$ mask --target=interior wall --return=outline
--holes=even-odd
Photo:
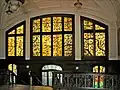
[[[65,8],[58,8],[52,9],[54,8],[48,8],[50,9],[46,8],[48,9],[33,10],[29,12],[24,13],[20,11],[19,12],[19,13],[16,12],[9,16],[3,16],[3,18],[6,18],[2,21],[3,23],[0,32],[0,42],[3,42],[0,45],[0,58],[4,59],[5,57],[5,32],[15,25],[24,20],[26,20],[26,39],[25,46],[26,50],[25,55],[26,53],[26,59],[30,59],[30,18],[33,17],[34,17],[47,14],[74,14],[75,16],[75,58],[76,60],[80,60],[81,58],[81,37],[80,16],[83,16],[94,19],[98,21],[108,25],[109,33],[109,57],[110,61],[112,59],[118,59],[117,41],[117,27],[115,21],[113,16],[113,18],[105,16],[107,15],[105,13],[105,15],[100,13],[100,12],[95,11],[84,10],[81,9],[81,10]]]

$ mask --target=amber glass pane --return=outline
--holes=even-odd
[[[16,33],[17,34],[23,34],[24,31],[23,26],[24,25],[22,25],[18,27]]]
[[[15,38],[13,37],[8,37],[8,56],[15,56]]]
[[[105,67],[101,66],[100,67],[100,73],[105,73]]]
[[[49,17],[45,18],[42,18],[42,32],[51,32],[51,18]]]
[[[12,30],[12,31],[8,33],[8,35],[15,34],[15,30]]]
[[[33,32],[40,32],[40,19],[35,19],[37,20],[33,20]]]
[[[64,37],[64,56],[72,56],[72,34],[65,34]]]
[[[64,31],[72,31],[72,18],[64,17]]]
[[[32,39],[33,39],[33,56],[40,56],[40,35],[34,35]]]
[[[99,71],[98,70],[98,66],[94,66],[96,67],[93,67],[93,72],[94,72],[98,73]]]
[[[95,33],[95,35],[96,41],[95,39],[96,43],[96,51],[95,49],[96,53],[96,56],[105,56],[105,33]]]
[[[84,33],[84,55],[87,56],[93,56],[94,54],[94,46],[93,33]]]
[[[16,56],[23,56],[23,36],[17,36],[16,39]]]
[[[42,38],[42,56],[51,56],[51,35],[43,35]]]
[[[93,30],[93,23],[89,21],[85,20],[84,21],[84,30]]]
[[[62,35],[53,35],[53,56],[62,56]]]
[[[54,32],[58,31],[62,31],[62,17],[53,17],[53,30]]]
[[[95,30],[105,30],[105,28],[100,26],[100,25],[95,24]]]

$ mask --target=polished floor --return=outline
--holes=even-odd
[[[54,90],[50,87],[40,86],[35,86],[21,85],[16,85],[12,86],[6,85],[4,85],[0,87],[0,90]]]

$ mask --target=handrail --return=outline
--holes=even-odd
[[[32,77],[33,75],[41,85],[46,86],[44,85],[43,85],[41,81],[36,75],[32,73]]]

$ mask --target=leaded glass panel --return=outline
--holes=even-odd
[[[105,28],[100,26],[100,25],[95,24],[95,30],[105,30]]]
[[[23,56],[23,36],[17,36],[16,39],[16,56]]]
[[[93,30],[93,22],[92,22],[88,20],[84,20],[84,30]]]
[[[24,33],[24,29],[22,24],[21,26],[18,27],[16,31],[16,34],[23,34]]]
[[[53,17],[53,30],[54,32],[61,31],[62,31],[62,17]]]
[[[40,32],[40,19],[36,19],[34,20],[33,21],[33,32]]]
[[[8,37],[8,56],[15,56],[15,37]]]
[[[64,31],[72,31],[72,18],[64,17]]]
[[[87,56],[93,56],[94,54],[94,44],[93,33],[84,33],[84,55]]]
[[[73,45],[72,40],[72,34],[65,34],[64,37],[64,56],[72,56],[72,43]]]
[[[49,17],[45,18],[42,18],[42,32],[51,32],[51,18]]]
[[[51,35],[43,35],[42,38],[42,56],[51,56]]]
[[[62,56],[62,35],[53,35],[53,56]]]
[[[10,35],[15,34],[15,30],[12,30],[12,31],[7,34]]]
[[[95,45],[96,49],[96,56],[105,56],[105,33],[95,33],[96,47]]]
[[[40,56],[40,35],[34,35],[33,38],[33,56]]]

